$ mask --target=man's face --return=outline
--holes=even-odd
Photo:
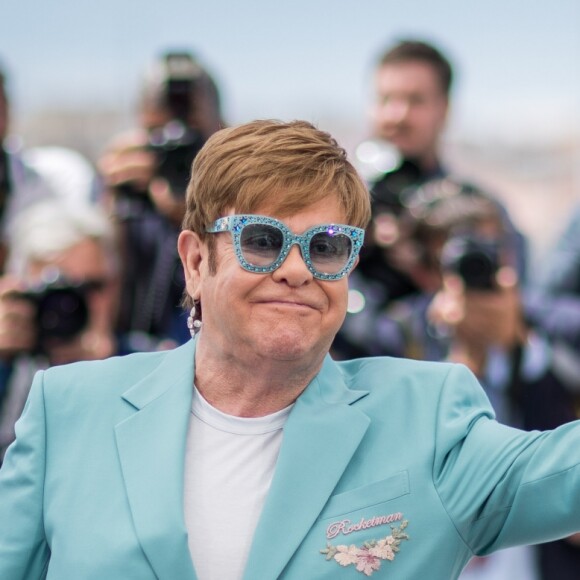
[[[402,63],[382,65],[375,73],[375,87],[376,99],[373,112],[374,129],[377,136],[390,142],[406,157],[429,163],[437,156],[437,146],[439,137],[445,125],[448,107],[448,100],[432,67],[421,61],[411,61]]]
[[[185,267],[188,293],[196,300],[200,299],[203,311],[203,327],[200,338],[212,352],[221,357],[242,358],[246,361],[291,361],[307,365],[320,363],[345,317],[348,287],[347,276],[335,282],[315,279],[305,265],[298,247],[294,245],[281,267],[269,274],[252,273],[241,268],[236,258],[231,234],[227,232],[215,234],[215,249],[217,256],[217,271],[211,275],[208,263],[208,249],[206,244],[196,242],[197,236],[192,232],[182,232],[180,240],[180,254]],[[315,225],[333,223],[344,223],[346,218],[335,197],[330,197],[289,217],[274,214],[261,207],[254,213],[277,218],[283,222],[295,233],[302,233]]]

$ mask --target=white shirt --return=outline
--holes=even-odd
[[[273,414],[257,418],[242,418],[225,414],[214,408],[194,389],[185,460],[185,521],[189,536],[188,545],[199,580],[234,580],[242,578],[253,537],[274,472],[283,434],[283,427],[290,412],[291,406]]]

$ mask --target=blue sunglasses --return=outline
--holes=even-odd
[[[337,280],[348,274],[353,267],[364,240],[364,230],[353,226],[334,224],[318,225],[299,235],[292,233],[288,227],[278,220],[269,217],[257,215],[233,215],[218,219],[205,231],[212,233],[231,232],[236,256],[241,267],[253,273],[270,273],[280,267],[294,244],[299,245],[305,264],[314,277],[321,280]]]

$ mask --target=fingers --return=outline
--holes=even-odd
[[[444,276],[443,288],[434,298],[429,311],[430,320],[435,323],[445,324],[454,330],[455,340],[465,342],[472,348],[486,348],[493,345],[509,348],[525,339],[526,332],[522,317],[517,275],[513,268],[506,267],[499,270],[496,275],[497,289],[492,291],[466,288],[461,278],[455,275]]]
[[[514,268],[505,266],[507,267],[501,267],[496,274],[496,280],[497,284],[500,289],[512,289],[517,287],[518,283],[518,277],[517,273]]]
[[[149,195],[160,214],[164,215],[178,225],[181,224],[185,211],[185,200],[177,197],[172,191],[167,180],[160,178],[156,178],[151,181],[149,188]]]
[[[57,365],[84,360],[97,360],[105,358],[114,354],[116,347],[114,337],[109,333],[96,332],[89,330],[69,340],[65,341],[57,339],[53,339],[46,342],[45,349],[49,356],[51,365]]]
[[[156,159],[152,152],[145,150],[134,150],[107,154],[102,159],[99,165],[100,170],[106,185],[109,187],[117,187],[126,184],[131,184],[142,191],[146,189],[155,172],[156,166]]]
[[[116,140],[99,160],[98,167],[105,183],[109,187],[116,187],[129,183],[141,190],[145,191],[155,172],[156,166],[156,158],[154,153],[147,149],[147,135],[142,132],[133,132],[122,136]]]
[[[6,358],[23,351],[31,351],[35,347],[37,335],[35,325],[36,308],[32,302],[22,298],[18,298],[17,292],[22,291],[22,284],[17,280],[4,276],[0,281],[0,356]]]
[[[399,227],[397,219],[391,213],[381,213],[374,218],[373,223],[373,230],[374,242],[380,247],[391,246],[399,239]]]

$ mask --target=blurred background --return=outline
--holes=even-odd
[[[398,38],[416,37],[435,43],[451,58],[457,74],[444,150],[447,163],[457,175],[465,174],[502,197],[520,228],[530,236],[537,261],[559,232],[572,204],[580,195],[580,2],[576,0],[489,0],[477,3],[460,0],[359,0],[296,0],[286,3],[263,0],[227,1],[166,0],[155,4],[134,0],[43,0],[2,0],[0,27],[0,61],[7,71],[13,119],[11,132],[29,146],[55,144],[76,148],[94,163],[113,134],[134,124],[138,88],[145,68],[152,58],[167,49],[191,49],[219,83],[226,123],[235,124],[256,118],[307,119],[334,134],[353,156],[358,144],[368,138],[371,76],[375,59],[385,46]]]

